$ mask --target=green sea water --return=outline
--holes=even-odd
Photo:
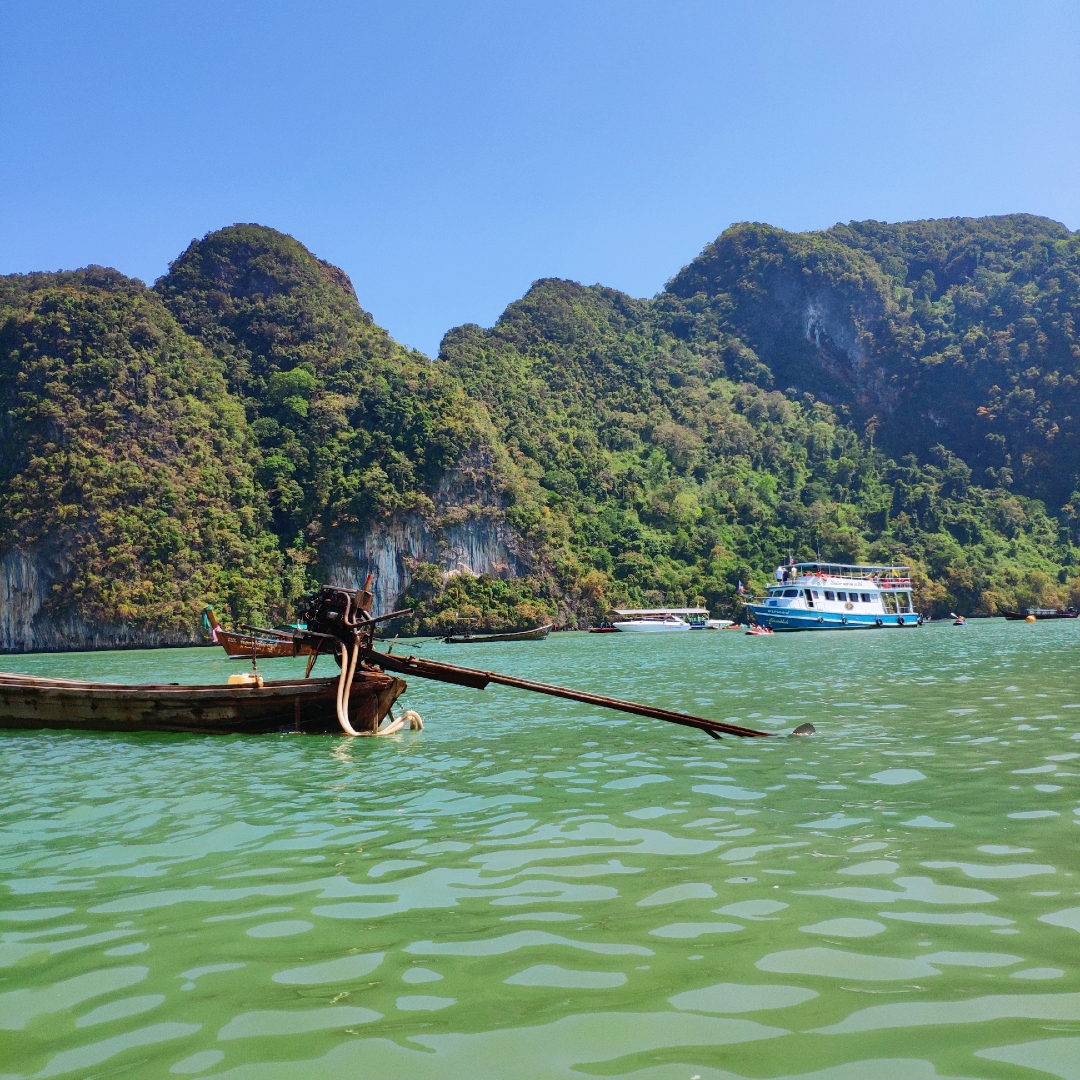
[[[423,714],[426,730],[377,740],[295,736],[215,737],[0,731],[0,1076],[167,1077],[530,1080],[616,1076],[647,1080],[813,1077],[831,1080],[921,1080],[932,1077],[1080,1077],[1080,683],[1077,673],[1080,622],[1016,624],[987,620],[955,627],[749,637],[733,632],[645,635],[554,634],[545,643],[453,646],[424,642],[423,655],[629,698],[785,733],[808,719],[819,729],[813,739],[711,740],[702,733],[503,688],[479,692],[413,680],[403,702]],[[101,680],[217,682],[239,668],[213,649],[2,658],[3,669]],[[261,663],[269,676],[292,674],[298,661]]]

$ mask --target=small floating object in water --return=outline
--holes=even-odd
[[[791,732],[791,736],[807,736],[816,734],[816,730],[812,724],[808,722],[798,726],[798,727]]]
[[[756,624],[746,631],[747,635],[759,636],[772,635],[775,633],[771,628]]]
[[[1030,614],[1025,617],[1024,621],[1027,623],[1033,623],[1037,621],[1037,616],[1033,614]]]

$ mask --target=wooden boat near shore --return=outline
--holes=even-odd
[[[374,649],[376,626],[411,613],[405,610],[374,618],[369,614],[373,597],[370,577],[362,590],[324,587],[311,596],[301,625],[290,631],[241,626],[255,641],[262,636],[293,648],[310,647],[305,678],[266,682],[256,671],[230,676],[227,685],[114,684],[0,673],[0,728],[127,732],[169,732],[203,734],[262,734],[279,733],[389,735],[408,727],[423,729],[421,718],[410,710],[383,724],[407,684],[397,675],[407,675],[482,690],[492,683],[661,720],[704,731],[714,739],[726,735],[755,738],[776,738],[776,733],[492,672],[461,667]],[[321,650],[332,651],[340,667],[336,679],[311,679],[311,670]],[[803,723],[792,735],[814,734],[813,725]]]
[[[230,658],[242,660],[279,658],[313,654],[313,646],[296,637],[290,639],[251,632],[231,631],[222,628],[211,606],[207,606],[203,612],[204,627],[210,632],[212,641],[221,646]]]
[[[447,644],[480,643],[489,643],[519,641],[537,641],[545,639],[553,628],[552,623],[544,626],[525,631],[496,634],[473,634],[467,633],[459,635],[448,634],[443,640]]]
[[[1050,609],[1028,608],[1019,611],[1015,610],[1003,609],[1000,613],[1005,619],[1013,621],[1026,621],[1030,616],[1037,621],[1056,619],[1077,619],[1079,614],[1074,608],[1062,609]]]
[[[112,684],[0,674],[0,728],[130,732],[183,732],[201,734],[261,734],[291,732],[311,734],[341,733],[336,707],[339,678],[282,680],[244,685]],[[404,680],[364,666],[357,670],[349,691],[348,708],[352,726],[363,733],[374,734],[406,687]]]

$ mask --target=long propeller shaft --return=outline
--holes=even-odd
[[[702,730],[716,738],[725,734],[749,738],[763,738],[776,737],[776,733],[708,719],[684,713],[501,674],[462,667],[410,656],[400,657],[370,649],[367,655],[368,662],[398,673],[479,689],[493,683],[677,724]],[[802,725],[794,734],[812,734],[812,725]]]

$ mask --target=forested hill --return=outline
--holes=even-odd
[[[397,345],[362,308],[347,277],[288,236],[258,225],[231,226],[192,243],[152,289],[107,269],[0,277],[0,649],[191,640],[205,601],[235,618],[287,618],[298,595],[316,579],[373,569],[398,583],[418,612],[406,631],[444,628],[455,612],[501,628],[549,616],[564,622],[592,619],[608,604],[706,603],[717,611],[735,611],[739,580],[753,589],[784,556],[914,562],[924,610],[988,611],[1013,604],[1066,602],[1080,592],[1077,540],[1080,237],[1048,219],[1019,216],[903,223],[860,222],[802,235],[752,223],[731,227],[649,301],[600,287],[542,279],[489,330],[469,325],[449,331],[435,361]]]
[[[257,475],[272,515],[274,531],[302,545],[317,543],[334,527],[362,524],[379,515],[424,503],[426,491],[483,436],[477,427],[478,416],[453,378],[422,355],[399,346],[360,306],[349,278],[340,270],[316,258],[293,238],[263,227],[238,224],[192,243],[154,288],[185,331],[221,360],[230,392],[245,409],[251,434],[260,451]]]
[[[965,459],[979,481],[1043,499],[1055,510],[1070,502],[1080,482],[1080,397],[1077,380],[1080,355],[1080,237],[1052,220],[1026,215],[922,221],[890,225],[871,221],[839,225],[821,233],[793,234],[754,223],[729,229],[671,281],[660,301],[676,334],[692,342],[707,342],[723,331],[740,337],[767,365],[778,389],[791,388],[849,408],[852,421],[875,428],[878,442],[892,454],[928,454],[938,443]]]

